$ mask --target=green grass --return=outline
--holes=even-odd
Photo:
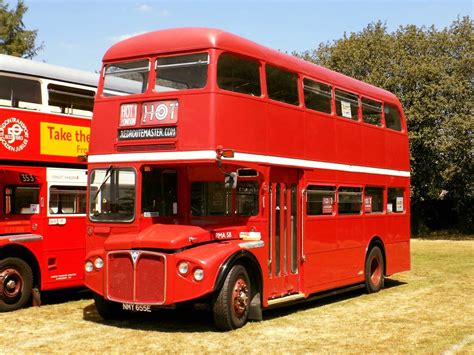
[[[165,311],[147,316],[138,316],[120,322],[103,322],[96,312],[92,300],[86,299],[20,310],[15,312],[0,314],[0,351],[79,352],[101,351],[128,352],[229,352],[275,353],[290,352],[412,353],[441,353],[445,351],[468,353],[474,353],[474,241],[444,241],[412,240],[412,271],[395,275],[386,281],[387,288],[376,294],[366,294],[360,290],[314,302],[264,312],[264,321],[248,323],[244,328],[232,332],[220,333],[215,331],[210,317],[206,312],[188,311]]]

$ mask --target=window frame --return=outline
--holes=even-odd
[[[360,107],[362,123],[366,124],[372,127],[384,128],[385,126],[384,113],[384,103],[382,100],[373,98],[365,95],[360,95],[359,99],[360,101]],[[377,103],[380,104],[380,118],[379,123],[381,124],[376,124],[369,122],[365,120],[364,109],[364,99],[372,101]]]
[[[265,72],[261,70],[264,68],[262,61],[253,57],[246,56],[239,53],[232,52],[228,51],[223,51],[218,54],[215,63],[215,84],[217,89],[222,92],[235,94],[238,95],[243,95],[243,97],[259,98],[263,98],[265,96],[263,83],[265,78]],[[220,87],[218,81],[218,73],[219,75],[218,68],[219,60],[223,55],[227,55],[232,56],[235,58],[247,61],[254,62],[258,65],[258,72],[259,80],[258,82],[260,90],[260,95],[254,95],[237,91],[228,90]]]
[[[363,186],[354,186],[347,184],[349,185],[343,184],[345,185],[338,185],[337,188],[337,198],[336,196],[337,202],[337,215],[340,216],[347,216],[351,217],[358,216],[362,216],[363,214],[363,194],[364,190]],[[340,189],[359,189],[360,191],[360,205],[359,212],[355,212],[341,213],[340,210]],[[346,193],[350,194],[354,194],[357,192],[346,192]]]
[[[198,50],[198,51],[179,53],[166,53],[163,55],[157,55],[150,59],[149,81],[148,86],[148,90],[144,92],[151,92],[155,94],[168,94],[199,91],[206,90],[209,86],[212,81],[215,74],[212,73],[212,70],[217,71],[217,64],[213,62],[210,50]],[[158,60],[165,58],[180,57],[185,56],[196,55],[199,54],[207,54],[207,62],[205,63],[207,67],[206,82],[204,86],[199,88],[180,89],[159,91],[156,89],[158,77],[157,76],[159,67]],[[216,67],[215,69],[211,70],[212,66]]]
[[[119,97],[133,97],[136,95],[142,95],[150,91],[150,87],[155,83],[150,81],[155,77],[151,76],[154,66],[154,58],[148,57],[142,57],[144,58],[136,59],[110,62],[108,63],[104,63],[101,72],[100,81],[101,81],[100,85],[98,89],[98,95],[103,99],[115,99]],[[108,66],[128,63],[139,62],[141,61],[148,61],[148,74],[146,87],[143,91],[136,93],[130,93],[119,91],[114,90],[114,88],[106,88],[106,71]]]
[[[406,133],[404,132],[406,132],[404,124],[404,120],[402,115],[402,111],[400,111],[398,106],[395,104],[388,102],[383,101],[383,106],[382,108],[383,112],[383,117],[384,127],[392,132]],[[394,109],[395,109],[398,114],[400,126],[400,130],[392,128],[387,125],[386,114],[385,110],[386,108],[390,107]]]
[[[304,215],[311,218],[332,217],[337,215],[337,194],[338,188],[336,184],[328,184],[313,182],[308,182],[305,188],[305,202]],[[308,204],[309,200],[308,197],[309,187],[315,187],[332,188],[333,199],[332,208],[332,213],[310,214],[308,212]],[[318,191],[325,191],[323,190],[315,190]],[[329,189],[326,191],[331,192]],[[321,203],[322,206],[322,200]]]
[[[300,81],[303,94],[303,101],[302,103],[304,108],[312,112],[317,112],[318,114],[322,114],[330,116],[334,116],[335,114],[335,107],[334,102],[335,104],[334,95],[334,85],[326,82],[303,75]],[[309,80],[318,84],[321,84],[329,87],[330,91],[329,103],[331,112],[329,113],[311,108],[306,105],[305,86],[304,82],[305,80]]]
[[[57,183],[53,183],[48,185],[48,189],[47,210],[47,216],[55,218],[66,217],[86,217],[88,207],[87,202],[87,187],[84,185],[72,185]],[[83,190],[83,194],[85,209],[83,213],[51,213],[51,187],[66,188],[74,188],[78,190]],[[69,191],[67,190],[61,190],[64,191]]]
[[[357,93],[354,92],[338,86],[333,85],[333,94],[334,114],[335,116],[342,119],[354,122],[360,122],[361,120],[361,94]],[[341,115],[338,114],[337,101],[337,91],[338,91],[357,97],[357,116],[352,116],[351,118],[343,116],[342,115],[342,108],[341,111]],[[351,116],[352,114],[352,108],[351,110]]]
[[[406,189],[405,187],[397,186],[391,186],[386,188],[386,207],[387,215],[401,215],[406,214],[407,210],[406,199]],[[392,203],[392,210],[390,211],[388,207],[390,201],[389,198],[389,190],[402,190],[403,206],[403,211],[396,211],[396,199],[395,200],[395,207]],[[396,198],[399,197],[400,196],[396,196]]]
[[[362,208],[363,214],[368,215],[384,215],[386,212],[386,190],[385,186],[369,185],[365,185],[363,189]],[[373,211],[373,206],[371,212],[367,212],[365,208],[365,201],[367,188],[372,189],[381,189],[382,191],[382,206],[381,204],[382,210],[380,211]]]
[[[273,103],[277,103],[287,105],[287,107],[300,108],[302,107],[302,101],[300,95],[300,91],[302,86],[301,75],[299,72],[295,72],[274,64],[265,61],[263,68],[264,76],[264,85],[265,91],[264,91],[266,98]],[[296,104],[290,103],[286,101],[282,101],[271,97],[270,96],[268,88],[269,88],[268,81],[267,68],[271,68],[294,75],[296,80],[296,92],[298,103]]]

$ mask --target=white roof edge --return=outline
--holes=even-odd
[[[22,74],[51,79],[72,83],[84,85],[93,87],[97,87],[99,79],[99,75],[94,73],[50,64],[3,54],[0,54],[0,72],[6,72]]]

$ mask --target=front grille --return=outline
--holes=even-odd
[[[114,301],[131,303],[152,304],[163,304],[165,300],[166,270],[166,260],[163,254],[145,251],[133,251],[116,251],[108,253],[107,258],[107,298]]]

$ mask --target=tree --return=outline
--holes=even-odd
[[[22,19],[28,8],[25,4],[23,0],[19,0],[15,8],[10,10],[8,4],[5,4],[3,0],[0,0],[0,53],[27,58],[33,58],[42,49],[42,45],[36,48],[35,43],[37,35],[37,30],[26,30]]]
[[[404,107],[408,124],[411,156],[412,212],[412,225],[414,232],[421,231],[423,226],[434,228],[456,228],[469,232],[473,232],[473,198],[474,194],[473,161],[473,137],[474,119],[473,115],[474,49],[473,23],[469,16],[454,21],[449,28],[438,30],[433,26],[428,28],[411,25],[401,27],[390,33],[383,22],[371,23],[360,32],[352,33],[332,42],[321,43],[317,49],[295,55],[326,67],[386,89],[396,94]]]

